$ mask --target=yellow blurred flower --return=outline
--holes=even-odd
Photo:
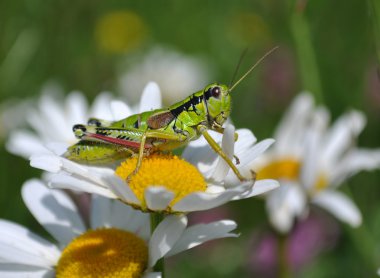
[[[127,52],[136,48],[142,43],[145,38],[147,32],[147,28],[142,18],[132,11],[125,10],[123,11],[118,11],[110,12],[100,17],[96,24],[95,37],[97,43],[100,48],[108,52],[117,53],[122,53]]]
[[[241,12],[232,16],[230,20],[230,24],[228,26],[228,34],[232,41],[239,45],[247,46],[248,45],[266,44],[270,39],[271,35],[268,27],[265,21],[262,17],[254,13],[245,12]]]

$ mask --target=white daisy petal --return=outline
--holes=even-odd
[[[108,185],[111,191],[116,195],[122,200],[128,202],[126,203],[135,204],[139,204],[140,202],[139,200],[128,185],[118,177],[114,175],[109,175],[104,178],[104,180]]]
[[[0,263],[0,277],[5,278],[42,278],[40,277],[47,278],[51,278],[55,277],[55,273],[53,270],[40,267],[33,266],[20,264],[12,264]]]
[[[124,204],[119,201],[113,201],[111,208],[111,213],[110,217],[108,221],[111,227],[118,227],[125,230],[132,232],[138,235],[144,239],[148,239],[150,235],[150,213],[144,213],[139,210],[135,210],[130,206]]]
[[[38,180],[29,180],[23,185],[22,192],[22,196],[25,203],[28,208],[41,225],[58,241],[63,244],[67,244],[75,237],[83,233],[86,229],[79,215],[79,213],[75,205],[70,198],[61,191],[56,191],[49,189],[42,183]]]
[[[326,142],[324,148],[323,147],[322,160],[329,165],[326,167],[333,167],[339,163],[341,155],[347,150],[356,139],[358,135],[362,130],[365,124],[366,120],[364,114],[358,111],[352,111],[340,117],[334,124],[326,136]]]
[[[17,224],[4,220],[0,220],[0,257],[2,262],[16,263],[42,267],[51,268],[58,260],[60,256],[60,250],[54,245],[42,238],[23,227]]]
[[[53,156],[50,154],[43,155],[39,154],[40,155],[35,155],[31,156],[30,160],[30,164],[32,167],[47,171],[49,172],[56,173],[60,171],[62,167],[62,163],[59,157],[55,156]]]
[[[291,105],[290,109],[287,112],[280,123],[275,133],[275,137],[277,141],[274,147],[279,154],[292,152],[298,149],[299,138],[302,137],[303,128],[307,122],[312,111],[313,101],[311,94],[307,93],[303,93],[298,95]]]
[[[143,278],[162,278],[162,274],[159,272],[150,272],[145,274],[144,273]]]
[[[110,107],[110,103],[112,99],[112,97],[110,93],[104,92],[100,94],[99,94],[94,101],[90,113],[89,111],[89,116],[105,120],[113,120],[113,116]]]
[[[218,154],[215,153],[208,144],[201,147],[199,147],[187,146],[182,156],[185,160],[191,163],[196,166],[201,173],[207,177],[211,174],[209,173],[213,171],[215,167],[217,162]]]
[[[150,240],[149,245],[149,251],[150,249],[148,267],[154,266],[157,261],[161,258],[165,256],[176,243],[183,233],[187,225],[187,217],[184,215],[169,215],[159,224],[153,233]]]
[[[239,235],[229,232],[236,229],[237,225],[234,221],[228,220],[221,220],[223,221],[218,221],[207,224],[202,224],[194,225],[186,229],[183,234],[181,238],[170,251],[166,256],[171,256],[186,250],[197,246],[205,242],[216,239],[220,238],[231,237],[236,237]]]
[[[282,182],[280,187],[275,190],[268,195],[267,202],[266,204],[271,224],[280,232],[285,233],[289,231],[293,225],[295,218],[302,215],[302,213],[305,213],[306,202],[306,198],[301,189],[295,184]]]
[[[305,131],[305,151],[304,151],[300,174],[300,179],[303,186],[308,189],[312,188],[316,183],[320,171],[319,164],[324,162],[319,160],[320,146],[325,129],[327,124],[328,118],[328,113],[325,108],[320,108],[315,111],[312,120],[309,130]]]
[[[234,138],[235,128],[231,125],[227,125],[224,131],[222,142],[222,147],[223,151],[227,156],[230,159],[232,159],[234,154]],[[231,168],[229,166],[224,159],[219,156],[218,161],[215,168],[213,173],[210,178],[216,182],[220,182],[225,178]]]
[[[279,182],[276,180],[264,179],[266,180],[260,180],[256,181],[253,187],[249,190],[240,195],[236,196],[233,200],[237,200],[249,198],[262,194],[277,188],[280,186]]]
[[[96,194],[113,199],[116,199],[117,197],[110,189],[104,188],[91,182],[85,180],[81,180],[65,173],[55,174],[49,178],[49,186],[54,188],[65,189],[69,189],[74,191],[85,192],[93,194]]]
[[[79,123],[80,123],[87,117],[86,113],[88,110],[88,105],[86,100],[83,94],[79,92],[74,91],[69,94],[66,99],[65,109],[66,111],[66,115],[68,119],[68,120],[64,122],[67,123],[68,133],[72,135],[70,137],[73,141],[75,138],[74,134],[72,132],[72,125]]]
[[[241,162],[237,167],[241,174],[245,177],[250,178],[252,177],[252,173],[251,173],[254,163],[258,156],[259,156],[268,148],[274,143],[274,139],[266,139],[254,145],[243,153],[236,154]],[[231,170],[224,179],[226,187],[232,187],[240,183],[240,182],[234,173]]]
[[[330,177],[332,186],[336,186],[343,182],[348,178],[354,175],[360,171],[364,170],[368,171],[376,169],[380,167],[380,149],[367,149],[361,148],[359,149],[355,149],[347,153],[341,160],[332,173]]]
[[[33,167],[40,168],[49,172],[55,173],[59,172],[62,173],[66,173],[74,178],[82,181],[86,181],[91,182],[95,185],[100,187],[108,188],[102,179],[102,176],[107,175],[111,175],[115,172],[111,169],[107,168],[98,168],[82,165],[52,153],[48,155],[37,155],[31,157],[31,163],[30,163]]]
[[[150,186],[145,190],[144,195],[146,203],[148,208],[152,210],[157,211],[165,210],[173,199],[175,197],[173,192],[168,191],[164,186],[160,187],[156,186]]]
[[[124,104],[126,103],[118,100],[113,100],[115,101],[111,101],[110,106],[111,104],[111,109],[113,116],[114,119],[116,120],[120,120],[132,115],[132,112],[128,105]]]
[[[63,155],[67,150],[67,149],[69,146],[68,144],[61,142],[53,142],[45,144],[46,147],[50,152],[55,154],[59,156]]]
[[[238,129],[236,131],[238,135],[238,139],[235,145],[235,151],[237,154],[240,150],[244,150],[243,151],[247,149],[257,142],[257,139],[253,133],[248,129]]]
[[[240,155],[239,154],[240,163],[241,163],[240,167],[242,167],[248,165],[269,148],[275,141],[274,139],[266,139],[264,140],[259,142],[253,146],[248,150]]]
[[[62,167],[65,171],[71,174],[76,176],[85,178],[99,185],[103,185],[103,182],[101,178],[101,173],[99,173],[95,170],[91,168],[84,165],[81,165],[75,162],[62,157],[59,157]],[[112,173],[112,170],[108,169],[104,169],[109,171],[109,173]]]
[[[109,221],[110,216],[112,215],[111,210],[112,202],[110,199],[100,196],[96,195],[92,195],[91,203],[90,218],[90,225],[92,229],[96,229],[102,227],[106,227],[110,226],[108,221]]]
[[[52,136],[46,129],[46,125],[50,125],[52,123],[48,122],[45,122],[38,112],[33,110],[27,112],[27,116],[26,120],[27,122],[33,130],[35,130],[37,134],[46,140],[50,140]]]
[[[23,157],[27,159],[35,153],[43,153],[47,151],[42,144],[40,139],[37,136],[30,132],[25,130],[16,130],[10,134],[9,140],[7,141],[6,146],[7,150],[12,153]]]
[[[136,210],[129,206],[124,204],[119,201],[113,200],[99,196],[93,195],[91,205],[91,228],[94,229],[102,227],[115,227],[135,233],[142,235],[145,240],[147,233],[148,235],[150,231],[149,224],[149,214],[142,213],[141,211]]]
[[[325,190],[317,195],[313,198],[312,203],[324,208],[340,220],[347,223],[353,227],[357,227],[361,225],[362,221],[362,217],[360,212],[356,205],[353,202],[353,201],[343,194],[339,192],[331,190]]]
[[[141,113],[147,111],[149,111],[163,107],[162,106],[161,95],[160,90],[158,86],[155,82],[149,82],[144,88],[140,103],[140,107],[139,112]]]
[[[47,139],[52,136],[60,138],[65,138],[66,134],[66,131],[60,128],[60,124],[65,123],[65,114],[62,106],[60,106],[57,100],[57,96],[53,96],[52,94],[46,94],[41,97],[39,104],[39,111],[33,111],[30,116],[27,120],[30,122],[31,126],[38,130],[42,134],[47,134]],[[46,130],[46,124],[48,125],[50,130]]]
[[[252,182],[246,182],[232,189],[225,190],[224,192],[212,194],[210,193],[198,192],[190,194],[185,197],[173,206],[174,211],[184,212],[193,211],[198,211],[210,209],[221,205],[231,200],[235,197],[239,195],[248,190],[252,186]]]
[[[182,154],[182,157],[187,161],[193,164],[203,173],[207,172],[215,167],[218,156],[215,152],[209,145],[207,141],[202,137],[196,140],[189,143]],[[219,144],[222,142],[222,135],[213,131],[209,131],[209,133],[214,140]]]

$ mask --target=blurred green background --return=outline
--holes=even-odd
[[[154,47],[167,48],[202,61],[209,80],[195,86],[194,91],[213,81],[229,83],[241,54],[248,47],[247,53],[239,70],[240,74],[271,48],[278,45],[279,49],[259,66],[234,92],[232,117],[236,127],[249,127],[259,139],[270,137],[283,112],[296,94],[304,90],[311,90],[319,103],[323,103],[332,111],[333,119],[350,108],[361,109],[367,116],[368,122],[358,145],[372,148],[380,146],[380,92],[378,60],[379,55],[380,19],[374,15],[380,12],[379,0],[368,2],[359,0],[337,1],[220,1],[106,1],[20,0],[14,1],[0,1],[0,100],[5,110],[10,102],[39,96],[42,86],[51,80],[60,84],[66,93],[72,90],[82,91],[90,101],[102,91],[107,90],[121,96],[119,78],[123,73],[136,67]],[[358,174],[342,189],[348,191],[363,213],[364,223],[361,228],[354,230],[342,224],[337,242],[330,250],[322,253],[296,271],[295,277],[373,277],[380,263],[380,172]],[[249,270],[250,243],[252,234],[268,228],[263,200],[246,200],[228,205],[226,214],[239,223],[240,238],[217,241],[206,249],[189,251],[168,263],[168,277],[262,277]],[[28,161],[7,153],[4,146],[8,131],[4,127],[15,119],[2,118],[1,133],[0,217],[19,222],[42,234],[46,234],[23,205],[19,189],[26,179],[40,176],[40,171],[30,168]]]

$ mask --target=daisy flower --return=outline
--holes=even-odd
[[[278,231],[286,233],[293,227],[295,219],[306,216],[308,212],[308,204],[317,205],[325,209],[340,220],[356,227],[361,224],[361,215],[359,210],[350,198],[335,189],[358,171],[380,168],[380,149],[366,149],[356,147],[356,141],[365,124],[365,117],[361,112],[353,110],[343,115],[329,128],[329,114],[326,108],[322,107],[315,108],[311,94],[303,93],[296,98],[277,129],[275,135],[276,143],[272,149],[258,160],[252,167],[258,174],[258,179],[267,178],[279,179],[281,187],[267,195],[267,205],[270,221]]]
[[[185,152],[185,157],[189,157],[186,153],[193,153],[191,160],[194,165],[176,156],[168,154],[153,154],[145,158],[140,169],[127,183],[126,180],[135,168],[137,158],[129,158],[116,169],[101,169],[81,165],[54,154],[32,156],[30,165],[55,174],[50,176],[49,185],[53,187],[70,189],[76,191],[81,191],[98,194],[119,200],[143,211],[163,211],[168,213],[179,212],[187,212],[205,210],[219,206],[229,201],[247,198],[269,191],[277,187],[278,183],[273,180],[264,180],[254,183],[250,172],[247,176],[247,181],[243,182],[236,180],[225,162],[216,155],[211,155],[212,151],[210,147],[194,141]],[[253,160],[263,152],[274,141],[269,139],[255,145],[251,133],[246,130],[239,132],[240,138],[237,142],[237,149],[241,149],[243,145],[249,144],[252,148],[248,154],[238,153],[243,165],[247,159]],[[234,129],[233,125],[228,125],[225,130],[222,144],[225,152],[232,160],[234,152]],[[207,156],[201,156],[204,152]],[[205,166],[205,162],[211,163]]]
[[[71,92],[63,101],[61,90],[56,86],[50,85],[45,87],[38,102],[38,108],[31,107],[25,111],[26,121],[29,123],[30,129],[17,129],[11,132],[6,146],[8,151],[12,153],[23,157],[28,158],[32,155],[47,153],[46,147],[57,152],[62,152],[70,145],[77,141],[73,133],[72,128],[74,124],[85,123],[91,117],[107,120],[118,120],[128,116],[138,111],[145,111],[161,107],[161,98],[158,86],[154,83],[148,83],[143,92],[140,103],[137,107],[131,107],[121,101],[113,99],[110,93],[102,93],[95,99],[90,109],[83,94],[77,91]]]
[[[26,118],[25,111],[30,107],[31,103],[31,99],[25,99],[23,100],[19,99],[14,98],[5,100],[0,103],[0,139],[2,140],[8,137],[10,132],[16,128],[21,128],[19,127],[25,126]]]
[[[26,228],[6,220],[0,220],[0,277],[7,277],[114,277],[161,277],[160,273],[152,272],[152,268],[160,258],[170,256],[191,248],[213,239],[228,237],[237,237],[231,231],[236,228],[235,222],[228,220],[217,221],[212,223],[195,225],[187,227],[187,216],[172,215],[165,218],[150,234],[149,215],[135,210],[130,207],[103,197],[94,196],[92,202],[91,215],[88,228],[84,220],[80,217],[77,208],[69,197],[63,191],[48,189],[40,180],[30,180],[25,183],[22,190],[22,195],[25,203],[37,220],[51,235],[55,239],[54,243],[35,234]]]

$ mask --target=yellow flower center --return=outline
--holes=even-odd
[[[285,159],[274,161],[265,166],[258,171],[257,175],[257,179],[279,179],[295,181],[299,180],[299,176],[301,167],[301,163],[297,160],[289,158],[291,159]],[[328,183],[326,176],[321,173],[318,177],[314,187],[314,191],[319,191],[325,189]]]
[[[104,277],[114,278],[123,277],[141,277],[147,266],[148,256],[148,249],[145,242],[132,233],[114,228],[101,228],[103,229],[90,230],[73,240],[63,251],[56,268],[56,278],[81,278]]]
[[[285,159],[283,160],[273,161],[259,170],[257,174],[257,179],[278,179],[297,180],[300,170],[300,164],[301,163],[296,160],[290,159]]]
[[[314,190],[315,194],[317,192],[323,191],[322,190],[326,189],[327,185],[328,185],[328,181],[326,176],[321,174],[322,175],[319,175],[315,185]]]
[[[99,19],[96,26],[95,35],[97,42],[101,48],[109,52],[116,53],[120,53],[127,52],[138,47],[144,39],[147,31],[144,23],[141,17],[137,14],[131,11],[126,10],[124,11],[118,11],[107,13]]]
[[[205,180],[195,166],[176,156],[163,154],[153,154],[144,158],[141,166],[137,173],[130,176],[130,175],[135,169],[137,161],[137,158],[129,158],[116,169],[116,174],[124,180],[125,180],[129,177],[129,186],[141,202],[142,210],[146,209],[144,198],[144,192],[147,187],[152,186],[163,186],[168,190],[174,193],[175,197],[172,201],[169,206],[172,206],[181,199],[189,194],[194,192],[205,191],[207,187]]]

